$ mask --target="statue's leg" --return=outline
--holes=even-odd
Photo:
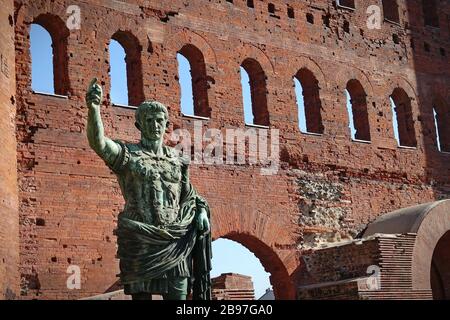
[[[169,279],[168,292],[167,294],[163,295],[164,300],[186,300],[187,296],[188,280],[188,278],[184,277],[179,277],[175,278]]]
[[[141,292],[139,293],[135,293],[131,294],[132,296],[132,300],[152,300],[152,294],[150,293],[145,292]]]

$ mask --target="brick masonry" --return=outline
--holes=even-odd
[[[231,273],[227,273],[211,279],[213,288],[212,293],[212,300],[253,300],[255,299],[253,282],[251,277],[239,274]]]
[[[382,235],[326,248],[309,253],[305,253],[303,257],[307,278],[300,279],[301,285],[298,292],[298,299],[348,299],[352,300],[359,299],[393,299],[397,300],[432,299],[432,290],[417,290],[412,287],[412,270],[411,263],[416,235],[412,234],[404,235]],[[377,270],[372,268],[378,266]]]
[[[13,1],[2,1],[2,8],[0,12],[0,133],[0,144],[2,148],[0,155],[0,256],[0,299],[14,299],[20,295],[19,288],[19,275],[18,271],[19,255],[19,229],[18,206],[17,177],[17,160],[15,130],[16,87],[15,80],[14,25],[13,19],[14,11],[14,6]]]
[[[0,245],[0,252],[11,252],[10,268],[16,265],[15,256],[20,253],[21,298],[68,299],[85,297],[102,293],[115,282],[118,271],[115,238],[112,233],[123,202],[114,176],[88,146],[85,131],[87,112],[84,102],[85,89],[95,75],[104,86],[106,97],[102,110],[106,132],[111,137],[134,141],[139,138],[134,122],[134,110],[112,106],[109,97],[109,41],[120,30],[126,33],[129,41],[139,43],[134,47],[140,54],[139,79],[129,78],[130,96],[157,100],[168,106],[172,124],[170,129],[183,128],[193,129],[192,120],[181,115],[176,52],[191,43],[203,53],[207,78],[207,99],[212,114],[203,126],[216,129],[244,128],[239,66],[247,57],[256,60],[265,74],[269,126],[280,129],[281,168],[275,176],[261,176],[258,165],[191,165],[191,176],[195,186],[211,205],[214,238],[225,237],[241,243],[255,253],[271,276],[276,298],[295,298],[294,283],[302,269],[301,253],[322,243],[351,238],[379,215],[399,208],[447,197],[449,193],[449,154],[437,152],[432,108],[434,98],[449,101],[450,47],[449,2],[440,1],[440,28],[424,27],[420,0],[399,1],[400,24],[383,22],[380,30],[369,30],[366,25],[368,6],[382,1],[359,0],[355,10],[337,7],[334,1],[291,1],[296,18],[287,17],[285,1],[274,0],[275,14],[267,13],[268,1],[254,1],[255,8],[247,8],[247,1],[129,1],[15,1],[14,5],[16,80],[16,122],[18,190],[16,195],[13,157],[15,148],[7,147],[0,157],[8,157],[0,166],[0,174],[11,180],[0,182],[2,200],[11,201],[5,212],[9,219],[0,222],[1,236],[16,242],[17,215],[14,199],[19,198],[20,247]],[[36,94],[31,91],[31,59],[29,49],[29,26],[34,21],[45,24],[56,40],[55,50],[60,58],[56,78],[61,80],[55,88],[68,98]],[[299,132],[296,100],[292,78],[301,68],[308,68],[319,82],[323,135],[303,134]],[[358,79],[366,93],[371,143],[354,142],[350,138],[344,90],[350,79]],[[400,86],[411,99],[412,116],[417,148],[398,148],[394,138],[389,95]],[[11,123],[1,122],[15,116],[9,100],[15,85],[10,81],[10,88],[1,91],[1,103],[10,106],[1,115],[0,126],[9,128],[0,137],[4,146],[11,146]],[[82,19],[80,30],[65,30],[68,5],[80,6]],[[67,267],[74,264],[82,268],[81,290],[67,290]],[[0,289],[10,281],[0,273]],[[2,41],[1,50],[10,51],[12,46]],[[2,17],[1,30],[10,30]],[[136,84],[142,83],[142,95]]]

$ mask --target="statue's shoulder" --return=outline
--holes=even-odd
[[[132,143],[124,141],[119,140],[115,140],[113,141],[120,145],[124,152],[128,153],[132,153],[142,151],[142,146],[141,148],[140,143]]]
[[[126,143],[124,144],[128,151],[129,152],[134,153],[138,152],[142,152],[142,145],[141,147],[140,143]]]
[[[182,165],[187,165],[189,162],[189,158],[183,155],[183,153],[176,149],[172,147],[166,146],[164,146],[164,152],[167,157],[172,160],[175,161],[179,162]]]
[[[119,153],[115,160],[113,164],[109,165],[108,165],[112,170],[113,172],[117,174],[121,174],[128,166],[135,153],[139,148],[138,144],[130,143],[124,141],[118,140],[112,140],[120,147],[119,149]]]

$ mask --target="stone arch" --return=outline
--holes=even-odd
[[[270,282],[273,287],[275,298],[281,300],[289,300],[295,298],[295,289],[290,277],[287,269],[277,253],[273,249],[253,235],[232,231],[220,237],[221,238],[225,238],[239,243],[255,254],[255,255],[260,261],[266,272],[270,272]]]
[[[226,238],[238,242],[243,245],[255,254],[261,262],[266,271],[272,274],[271,281],[274,288],[278,288],[275,296],[279,299],[295,299],[295,288],[293,280],[293,274],[298,267],[299,262],[298,257],[297,245],[298,226],[287,223],[282,223],[277,216],[272,216],[269,212],[265,213],[257,209],[250,209],[249,204],[243,204],[237,205],[238,201],[234,200],[229,204],[221,206],[215,206],[212,210],[212,232],[213,240],[220,238]]]
[[[107,88],[106,97],[110,96],[111,80],[107,71],[110,67],[109,46],[111,39],[118,41],[125,51],[128,94],[128,104],[135,107],[145,100],[145,80],[143,76],[148,66],[146,62],[148,52],[147,47],[151,45],[147,36],[147,31],[144,25],[138,24],[132,19],[125,19],[117,12],[113,10],[109,10],[104,14],[98,16],[98,24],[104,27],[96,29],[96,40],[104,46],[104,51],[98,51],[94,53],[99,57],[102,64],[101,69],[105,71],[98,75],[105,83],[104,87]]]
[[[189,44],[195,47],[202,53],[206,66],[210,68],[217,69],[217,59],[216,54],[214,50],[205,38],[198,34],[190,30],[186,29],[182,29],[171,36],[164,42],[164,47],[175,56],[185,45]]]
[[[328,89],[328,81],[326,81],[325,73],[323,71],[320,65],[313,59],[309,57],[303,56],[298,57],[292,58],[287,61],[285,69],[287,66],[290,70],[287,74],[295,73],[302,69],[306,69],[313,73],[315,78],[317,79],[319,85],[319,89]],[[288,80],[291,81],[291,79]]]
[[[163,44],[167,59],[174,62],[176,66],[177,58],[178,53],[182,54],[189,62],[191,67],[191,74],[193,83],[194,115],[204,117],[211,117],[213,113],[211,106],[215,105],[215,94],[214,87],[215,81],[214,77],[217,70],[217,59],[215,51],[204,37],[190,30],[183,28],[166,39]],[[179,99],[181,96],[181,86],[179,86]],[[172,70],[177,75],[176,68]]]
[[[450,231],[447,231],[439,240],[433,252],[431,267],[430,281],[433,299],[438,300],[450,300],[450,258],[449,260],[450,252]]]
[[[339,72],[339,77],[340,81],[339,81],[338,85],[343,91],[347,86],[349,81],[353,79],[358,81],[364,89],[368,98],[373,97],[374,93],[374,88],[372,83],[370,79],[367,74],[358,68],[354,67],[349,67]]]
[[[252,59],[258,61],[264,71],[268,77],[272,77],[275,73],[275,69],[273,64],[271,60],[265,52],[259,48],[252,44],[243,43],[242,46],[236,48],[235,52],[233,56],[237,61],[239,65],[246,59]]]
[[[383,215],[369,225],[365,231],[363,237],[371,236],[379,233],[384,234],[415,234],[416,238],[414,244],[411,260],[411,281],[413,290],[432,290],[432,267],[434,263],[433,257],[436,251],[443,247],[447,248],[446,255],[446,259],[448,262],[449,246],[441,246],[443,240],[446,244],[450,244],[450,200],[443,200],[402,209]],[[446,282],[442,282],[445,292],[450,294],[450,265],[445,265],[448,277]]]
[[[450,100],[450,89],[448,86],[447,80],[445,79],[437,79],[430,83],[426,90],[432,93],[431,94],[433,98],[433,100],[439,100],[446,101],[448,104]]]
[[[417,112],[417,106],[418,96],[417,91],[413,84],[408,80],[402,77],[398,76],[387,80],[387,95],[388,95],[396,88],[402,88],[408,95],[412,100],[414,105],[413,108],[414,112]]]
[[[147,31],[141,26],[137,24],[131,19],[124,20],[118,15],[113,11],[108,13],[108,15],[103,16],[102,22],[105,26],[101,30],[101,36],[99,32],[99,41],[104,41],[107,45],[110,39],[118,32],[125,34],[129,39],[137,44],[142,49],[149,40],[147,36]]]
[[[417,221],[415,228],[417,235],[413,252],[412,269],[412,283],[413,289],[431,289],[431,270],[433,258],[433,254],[439,242],[450,229],[450,200],[444,200],[442,201],[436,202],[425,209]],[[450,287],[450,282],[445,285]],[[450,288],[446,288],[448,292],[450,292]]]

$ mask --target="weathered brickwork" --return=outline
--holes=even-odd
[[[87,112],[84,102],[85,89],[95,75],[103,85],[106,98],[101,110],[107,133],[110,137],[133,141],[139,138],[134,122],[134,110],[111,105],[108,43],[112,37],[121,43],[136,71],[128,80],[130,104],[137,104],[144,99],[157,99],[168,106],[171,118],[171,130],[179,128],[193,129],[193,120],[181,115],[176,52],[189,53],[184,45],[193,45],[203,54],[205,77],[198,78],[207,84],[201,87],[201,115],[211,115],[203,124],[205,128],[245,128],[239,68],[244,61],[249,73],[255,72],[257,86],[265,83],[265,90],[258,86],[258,104],[265,106],[257,120],[280,130],[281,167],[276,175],[262,176],[257,165],[190,165],[193,184],[211,205],[214,238],[224,237],[240,242],[256,254],[269,273],[276,298],[295,298],[296,291],[294,283],[303,267],[302,251],[325,243],[353,237],[379,215],[403,207],[449,197],[449,154],[438,152],[432,107],[435,102],[449,102],[450,3],[440,0],[440,28],[424,27],[421,0],[399,1],[399,24],[383,21],[380,29],[368,29],[366,8],[370,5],[381,4],[381,0],[358,0],[355,11],[336,6],[335,1],[270,1],[275,7],[273,13],[268,12],[268,0],[254,1],[254,8],[248,8],[247,1],[199,0],[150,1],[15,0],[14,7],[16,80],[16,121],[18,189],[20,229],[21,298],[64,299],[80,298],[102,293],[116,281],[118,266],[113,230],[123,202],[114,176],[88,146],[85,131]],[[55,75],[55,92],[68,97],[50,96],[32,93],[29,25],[34,22],[42,24],[57,42],[54,51],[60,64]],[[368,129],[362,136],[371,142],[351,141],[344,89],[358,90],[351,80],[357,80],[366,93],[365,100],[358,99],[358,105],[366,105]],[[389,98],[396,88],[402,88],[398,99],[406,97],[404,113],[412,119],[411,125],[401,129],[413,134],[415,148],[399,148],[394,138],[392,113]],[[322,135],[299,132],[293,77],[305,75],[305,69],[314,76],[305,80],[305,102],[320,109],[311,108],[311,130]],[[69,290],[66,286],[68,265],[81,266],[81,290]],[[80,29],[68,30],[66,26],[68,5],[78,5],[81,11]],[[0,174],[14,180],[10,167],[1,162]],[[13,199],[16,194],[1,191],[2,199]],[[6,147],[1,157],[13,154],[14,148]],[[0,141],[8,147],[8,137],[1,132]],[[287,17],[287,2],[293,10],[294,18]],[[2,87],[1,104],[9,103],[10,95],[4,99]],[[6,214],[14,222],[16,210]],[[2,19],[1,30],[9,28]],[[0,273],[0,287],[6,281]],[[364,119],[364,111],[357,116]]]
[[[252,280],[250,276],[248,276],[232,273],[226,273],[212,279],[212,285],[213,289],[212,294],[212,300],[254,300],[255,298],[254,288]]]
[[[416,235],[383,235],[323,249],[310,253],[306,253],[303,257],[305,268],[305,274],[308,274],[308,278],[301,279],[302,286],[299,287],[298,298],[303,299],[401,299],[409,300],[414,299],[431,299],[432,295],[431,290],[418,290],[412,288],[412,270],[411,265],[414,243],[416,239]]]
[[[18,269],[19,257],[19,241],[18,234],[19,230],[18,207],[16,152],[15,125],[15,113],[16,101],[14,47],[14,25],[13,21],[14,7],[13,1],[3,1],[0,13],[0,133],[0,144],[2,148],[0,155],[0,299],[13,299],[19,296],[19,287],[18,283],[19,279]]]

